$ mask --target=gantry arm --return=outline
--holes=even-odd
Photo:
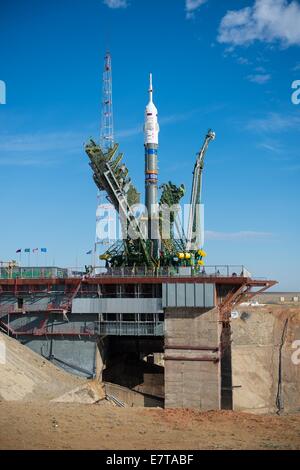
[[[197,157],[194,169],[193,175],[193,179],[190,202],[189,216],[188,220],[187,237],[186,236],[187,242],[186,248],[188,252],[189,251],[200,248],[201,223],[199,210],[199,206],[201,202],[202,180],[202,174],[204,166],[204,161],[207,149],[210,142],[215,139],[215,133],[210,129],[207,134],[203,145]]]

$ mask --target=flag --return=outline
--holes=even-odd
[[[30,253],[30,248],[25,248],[24,251],[26,253]]]
[[[42,248],[39,250],[43,253],[47,253],[47,248]]]
[[[20,249],[16,250],[16,253],[21,253],[21,251],[23,250]]]
[[[91,250],[86,253],[88,255],[92,254],[92,250]]]
[[[34,253],[38,252],[38,248],[36,248],[31,251]]]

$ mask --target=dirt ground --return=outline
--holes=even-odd
[[[244,449],[300,449],[300,414],[272,415],[256,415],[239,412],[221,411],[204,412],[187,410],[165,410],[157,408],[117,408],[104,399],[104,392],[101,384],[77,378],[66,373],[15,340],[0,334],[0,340],[6,344],[6,362],[0,366],[0,450],[31,449],[70,449],[121,450],[153,450]],[[299,385],[298,374],[285,366],[284,370],[289,372],[284,379],[289,386],[286,401],[290,400],[294,408],[298,410]],[[299,313],[298,308],[290,317],[286,343],[289,347],[294,339],[299,337]],[[276,330],[273,324],[259,329],[257,334],[265,335],[267,331],[282,331],[282,323],[288,313],[272,308],[277,320],[279,326]],[[254,338],[252,342],[246,336],[248,323],[244,321],[240,342],[255,344],[259,340],[261,344],[269,343],[263,338]],[[271,337],[269,344],[278,343],[277,337]],[[268,392],[272,379],[263,392],[263,397]],[[240,368],[244,377],[245,363]],[[254,376],[245,388],[250,388]],[[275,392],[271,391],[272,402]],[[253,314],[250,319],[256,320]],[[260,379],[260,384],[265,374]]]
[[[187,410],[173,410],[130,408],[117,408],[110,405],[96,404],[91,405],[51,403],[0,402],[0,449],[85,449],[108,450],[146,450],[234,449],[300,449],[300,415],[270,416],[263,416],[223,411],[202,412]]]

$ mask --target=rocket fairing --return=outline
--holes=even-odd
[[[159,131],[158,116],[158,112],[156,107],[153,102],[153,93],[152,78],[152,74],[150,74],[149,98],[149,102],[145,110],[145,116],[144,135],[145,139],[144,140],[145,146],[149,144],[153,144],[158,146],[158,137]]]
[[[158,221],[159,217],[158,200],[158,168],[157,164],[159,127],[158,120],[158,112],[156,107],[153,102],[152,74],[150,74],[149,101],[146,107],[145,112],[144,137],[145,155],[145,203],[148,213],[148,235],[151,240],[156,241],[154,244],[154,254],[157,254],[158,250],[159,229],[159,225]]]

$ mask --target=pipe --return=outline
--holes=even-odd
[[[206,351],[210,351],[215,352],[219,351],[219,347],[197,346],[199,347],[191,346],[179,345],[181,346],[175,345],[168,345],[168,344],[164,346],[165,351],[166,350],[171,349],[183,350],[202,351],[200,350]]]
[[[212,362],[216,363],[219,362],[219,357],[212,357],[206,356],[196,357],[176,356],[165,356],[164,359],[166,361],[170,360],[177,361],[182,361],[201,362]]]

